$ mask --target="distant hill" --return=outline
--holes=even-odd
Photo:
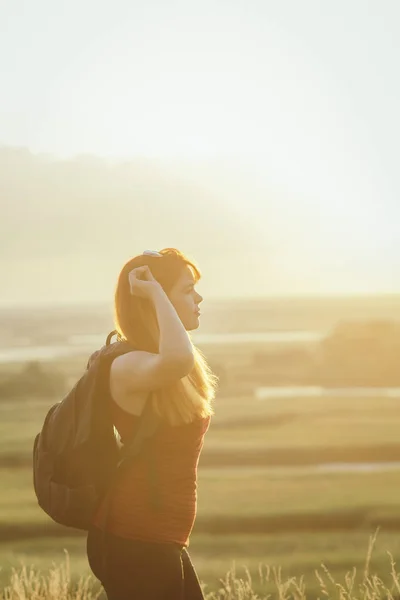
[[[27,278],[26,290],[47,299],[42,286],[47,285],[49,299],[63,297],[67,288],[62,271],[70,284],[75,286],[76,300],[95,299],[98,293],[105,300],[123,262],[143,249],[176,246],[189,253],[210,274],[209,289],[221,282],[221,269],[227,269],[226,281],[235,276],[236,268],[249,265],[268,249],[267,238],[260,233],[260,224],[245,209],[245,194],[260,194],[261,206],[267,207],[265,191],[250,189],[249,182],[234,169],[207,165],[164,164],[156,160],[138,159],[114,163],[88,155],[66,160],[33,154],[27,150],[2,147],[0,151],[0,196],[2,211],[0,222],[0,266],[9,283],[0,300],[6,302],[20,287],[20,277]]]
[[[179,174],[176,165],[168,167],[156,161],[140,159],[112,164],[96,157],[82,156],[69,160],[59,160],[33,154],[26,150],[2,148],[0,152],[0,190],[2,206],[8,208],[0,223],[2,250],[11,256],[24,252],[29,246],[29,252],[39,256],[50,251],[57,254],[84,252],[92,252],[94,246],[99,247],[103,241],[113,242],[106,251],[127,250],[142,246],[150,239],[179,239],[180,243],[197,248],[203,246],[205,234],[209,248],[223,252],[225,247],[240,244],[243,236],[243,223],[234,218],[234,197],[224,198],[217,184],[202,179],[201,166],[196,174],[192,171],[186,174],[182,167]],[[23,250],[21,246],[21,236],[25,236]]]
[[[390,237],[388,224],[383,220],[373,233],[366,235],[363,223],[356,220],[342,208],[336,210],[322,198],[295,197],[269,184],[268,174],[256,176],[250,169],[231,160],[214,159],[207,162],[165,161],[139,158],[111,162],[94,156],[81,156],[62,160],[52,156],[36,155],[26,149],[0,148],[0,268],[1,280],[0,305],[66,302],[82,303],[111,300],[118,272],[126,260],[148,248],[178,247],[197,261],[203,273],[201,293],[207,298],[218,298],[308,294],[352,290],[373,293],[383,290],[399,290],[395,274],[400,267],[396,236]]]

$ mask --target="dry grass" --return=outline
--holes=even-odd
[[[205,586],[206,600],[266,600],[272,598],[283,600],[305,600],[309,598],[322,598],[344,600],[397,600],[400,596],[400,575],[396,570],[396,565],[392,556],[388,552],[388,569],[390,569],[390,584],[385,583],[371,568],[371,559],[377,536],[377,532],[370,539],[365,565],[360,573],[353,569],[346,574],[343,581],[336,581],[323,563],[314,572],[319,591],[309,594],[303,577],[283,579],[281,567],[270,567],[266,565],[260,565],[258,574],[262,590],[261,594],[255,592],[251,575],[248,569],[244,578],[237,576],[235,566],[220,581],[220,590],[208,594]],[[81,577],[77,583],[72,582],[69,557],[66,552],[65,562],[59,566],[55,565],[47,574],[43,574],[34,569],[23,566],[19,569],[13,569],[9,584],[0,594],[0,600],[91,600],[105,598],[104,593],[92,576]]]

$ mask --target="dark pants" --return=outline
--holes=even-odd
[[[204,600],[198,578],[187,551],[176,544],[167,544],[136,541],[124,539],[109,533],[106,538],[107,554],[107,572],[105,573],[102,564],[102,555],[101,532],[94,528],[88,533],[87,550],[89,565],[94,574],[101,582],[107,595],[108,600]]]

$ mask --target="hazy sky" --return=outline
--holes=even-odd
[[[0,0],[0,144],[27,147],[31,150],[65,156],[87,153],[111,157],[151,156],[166,159],[225,157],[245,164],[257,184],[280,191],[284,208],[279,216],[269,215],[271,226],[280,225],[286,210],[294,227],[308,227],[311,239],[308,254],[312,284],[306,282],[301,292],[400,291],[400,180],[399,176],[400,136],[400,3],[396,0],[273,0],[145,0],[70,0],[66,2],[51,0]],[[255,231],[263,227],[261,199],[243,196],[234,213],[253,220]],[[276,271],[289,270],[281,291],[290,293],[291,255],[282,254],[273,267]]]

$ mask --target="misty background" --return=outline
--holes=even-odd
[[[0,68],[2,73],[0,103],[0,266],[2,280],[1,305],[110,302],[119,269],[128,258],[147,249],[177,246],[197,261],[204,275],[200,290],[206,298],[265,296],[398,293],[400,289],[400,216],[398,164],[400,123],[399,44],[400,7],[396,1],[320,3],[316,1],[188,2],[117,2],[72,1],[67,4],[45,0],[0,4]]]

